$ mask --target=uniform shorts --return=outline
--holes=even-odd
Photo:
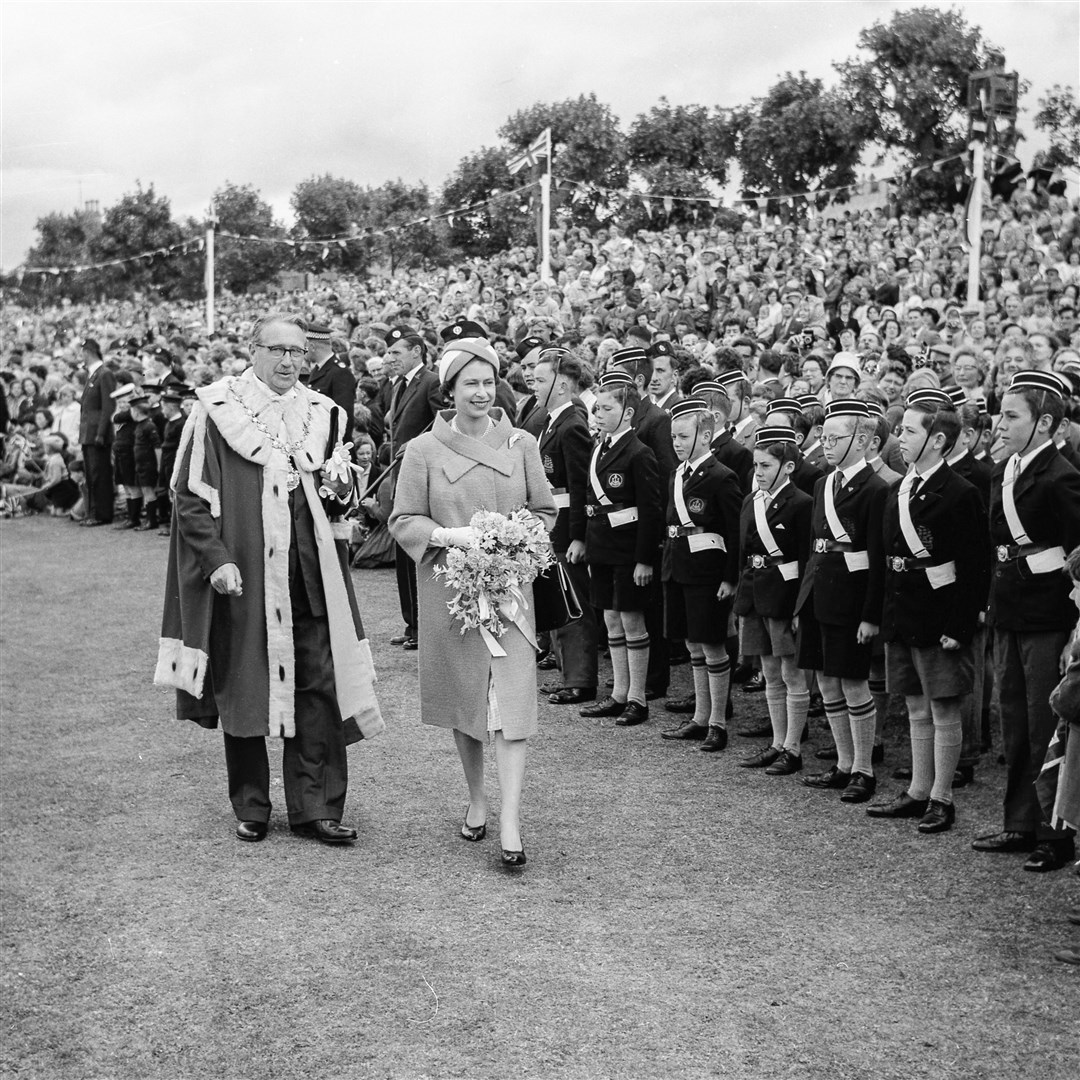
[[[594,607],[622,612],[645,611],[650,604],[651,586],[636,586],[633,580],[633,566],[598,564],[591,564],[589,568],[590,578],[590,599]]]
[[[719,585],[685,585],[672,581],[664,582],[665,616],[665,635],[670,640],[684,640],[704,644],[723,644],[727,638],[731,601],[720,601],[716,596]]]
[[[885,644],[886,660],[886,682],[888,692],[912,696],[924,696],[935,699],[961,697],[972,692],[974,685],[974,653],[971,645],[962,645],[958,650],[946,650],[939,646],[917,647],[898,641],[890,641]]]
[[[866,680],[869,676],[872,657],[872,644],[859,645],[856,637],[857,625],[845,625],[841,626],[818,623],[805,609],[800,613],[796,653],[798,666],[803,669],[818,671],[828,677],[857,680]]]
[[[123,447],[114,449],[114,460],[115,478],[118,483],[126,487],[132,487],[139,486],[136,474],[134,451],[133,447]]]
[[[795,638],[790,620],[761,616],[752,612],[739,617],[739,651],[744,656],[774,656],[781,657],[794,656],[796,652]]]

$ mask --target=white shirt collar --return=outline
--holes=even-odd
[[[652,396],[653,403],[658,407],[662,408],[665,402],[667,402],[676,392],[673,386],[664,396],[659,398]]]
[[[766,503],[768,503],[775,499],[790,483],[790,479],[786,477],[781,484],[771,492],[761,492],[764,496]]]
[[[94,374],[103,364],[103,360],[99,359],[90,364],[87,368],[87,376],[88,378]]]
[[[574,404],[572,401],[568,400],[553,410],[549,411],[549,423],[548,425],[549,429],[554,420]]]
[[[700,465],[712,457],[711,450],[704,453],[694,460],[684,464],[685,468],[685,473],[688,475],[696,471]]]
[[[953,466],[962,460],[968,453],[967,448],[954,453],[953,455],[946,459],[950,467]]]
[[[610,439],[610,444],[612,446],[626,435],[632,433],[633,429],[628,426],[627,428],[613,435],[604,437]]]
[[[917,468],[913,470],[920,482],[924,482],[930,478],[935,472],[939,470],[945,459],[940,459],[935,465],[926,470],[921,472]]]
[[[1013,455],[1009,462],[1019,461],[1019,467],[1016,471],[1016,475],[1020,475],[1031,463],[1037,456],[1053,444],[1053,440],[1049,440],[1035,449],[1027,452],[1022,456]],[[1014,465],[1010,467],[1016,468]]]
[[[868,463],[864,457],[841,471],[842,481],[846,486]]]
[[[418,374],[424,367],[423,363],[417,364],[417,365],[403,376],[406,385],[410,385]]]
[[[742,434],[750,424],[754,422],[755,418],[751,413],[734,426],[734,430],[735,434]]]

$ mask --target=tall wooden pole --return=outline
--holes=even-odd
[[[541,280],[545,282],[552,282],[550,238],[551,202],[552,157],[552,147],[551,130],[549,126],[546,133],[546,158],[545,169],[541,179]]]
[[[215,234],[216,217],[212,204],[206,220],[205,249],[205,312],[207,331],[208,335],[213,334],[215,330]]]

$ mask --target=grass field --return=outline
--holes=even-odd
[[[292,836],[277,806],[269,838],[256,846],[235,841],[219,735],[173,720],[171,695],[152,686],[167,541],[37,518],[0,524],[2,885],[1,1076],[45,1078],[544,1078],[1015,1078],[1075,1080],[1080,1073],[1080,971],[1049,958],[1070,937],[1063,910],[1076,900],[1076,876],[1023,874],[1020,857],[977,855],[969,840],[998,826],[1003,770],[989,763],[958,797],[958,827],[941,837],[919,837],[911,823],[875,822],[829,795],[734,765],[745,739],[720,756],[660,742],[661,712],[640,729],[613,729],[545,705],[530,755],[523,820],[529,866],[516,877],[498,868],[497,827],[476,846],[457,838],[466,795],[449,733],[420,727],[413,655],[386,643],[399,626],[392,571],[357,573],[356,585],[380,675],[387,735],[351,748],[347,822],[360,829],[359,843],[342,851]],[[761,715],[764,695],[737,695],[737,724]],[[897,727],[883,775],[906,753]],[[689,669],[677,668],[674,689],[685,689]]]

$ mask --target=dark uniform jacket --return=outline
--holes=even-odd
[[[735,473],[739,483],[740,493],[744,498],[753,488],[753,453],[735,439],[732,432],[727,430],[713,438],[710,449],[715,459]]]
[[[834,537],[826,522],[824,506],[824,485],[834,483],[834,473],[823,477],[816,485],[812,515],[812,550],[796,603],[796,615],[812,597],[814,616],[823,624],[857,626],[861,621],[880,626],[881,621],[885,567],[881,531],[884,505],[889,486],[864,462],[863,467],[835,498],[836,512],[851,541],[852,552],[865,553],[866,569],[850,570],[844,551],[816,551],[819,542],[832,542]]]
[[[586,533],[587,561],[594,564],[616,565],[653,564],[658,556],[664,521],[661,490],[656,460],[651,450],[643,444],[632,430],[621,436],[614,445],[604,450],[602,442],[596,468],[602,490],[616,507],[622,509],[638,508],[637,522],[613,526],[610,520],[610,508],[600,504],[590,482],[586,494],[587,529]]]
[[[791,477],[791,482],[800,490],[812,498],[815,486],[818,480],[824,476],[825,472],[800,452],[796,465]]]
[[[571,542],[575,540],[585,541],[587,520],[585,510],[586,501],[596,501],[589,491],[588,472],[593,445],[586,422],[577,408],[571,404],[569,408],[563,410],[546,429],[540,432],[539,448],[545,474],[558,503],[569,499],[569,506],[559,506],[557,519],[550,536],[554,550],[561,555],[567,551]]]
[[[766,519],[784,561],[798,563],[798,574],[793,578],[785,580],[777,565],[763,565],[773,558],[759,535],[754,514],[754,492],[744,499],[741,510],[739,555],[740,579],[734,607],[735,615],[745,615],[752,612],[762,617],[781,619],[792,619],[800,585],[810,554],[813,499],[790,480],[770,502],[766,509]],[[751,561],[759,561],[762,565],[752,566]]]
[[[354,418],[357,381],[348,362],[331,355],[318,369],[312,371],[307,380],[308,386],[333,400],[345,413],[345,430],[343,434],[343,441],[351,441]]]
[[[182,432],[186,418],[182,413],[178,417],[166,420],[162,440],[161,448],[162,452],[159,472],[158,487],[164,489],[169,487]]]
[[[991,482],[991,467],[987,462],[976,459],[969,449],[958,461],[951,463],[950,467],[954,473],[974,485],[980,496],[984,509],[988,511],[989,507]]]
[[[674,451],[671,434],[671,418],[669,414],[655,406],[645,395],[631,421],[632,429],[637,438],[652,451],[659,473],[660,495],[663,499],[667,493],[670,476],[679,463]],[[660,510],[662,520],[663,506]]]
[[[708,455],[683,483],[683,495],[693,529],[699,530],[693,535],[671,535],[672,531],[682,532],[682,524],[675,502],[675,487],[679,473],[673,474],[669,482],[667,518],[668,535],[665,541],[664,578],[685,585],[719,585],[725,581],[734,585],[738,579],[739,512],[741,500],[738,479],[730,469]],[[692,546],[698,537],[711,533],[720,536],[724,547],[711,547],[695,551]]]
[[[909,503],[912,522],[933,566],[955,563],[955,582],[934,588],[926,572],[907,561],[916,558],[901,532],[899,512],[900,484],[890,487],[885,505],[883,532],[884,552],[887,564],[882,636],[885,641],[901,641],[912,647],[937,647],[942,634],[968,645],[976,632],[979,614],[985,609],[989,587],[990,561],[986,512],[976,488],[943,463],[929,478],[920,483]]]
[[[1025,558],[1014,558],[1014,540],[1007,524],[1002,498],[1002,480],[1011,458],[993,466],[990,518],[991,543],[996,549],[991,592],[990,623],[1000,629],[1027,632],[1070,630],[1076,625],[1076,609],[1069,597],[1071,586],[1068,576],[1058,571],[1033,574]],[[1025,468],[1014,487],[1014,502],[1023,527],[1034,546],[1062,547],[1066,556],[1080,543],[1080,474],[1067,464],[1056,447],[1052,445],[1039,453]]]
[[[115,376],[103,363],[89,376],[81,398],[80,433],[79,438],[80,444],[87,445],[98,443],[108,446],[112,441],[113,434],[111,424],[116,402],[110,395],[116,388]]]
[[[390,403],[387,412],[388,429],[390,433],[392,456],[398,454],[409,441],[426,430],[432,423],[436,415],[443,407],[443,395],[438,376],[431,369],[421,368],[410,382],[395,383],[391,392]]]

